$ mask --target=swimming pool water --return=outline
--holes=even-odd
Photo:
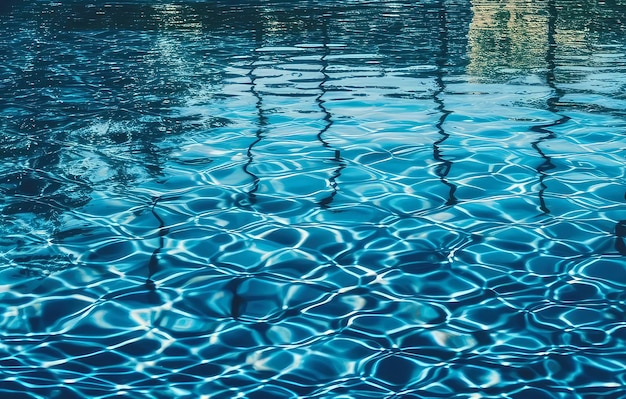
[[[2,3],[0,14],[0,398],[626,398],[626,166],[626,4],[622,1],[519,0],[365,1],[93,1],[64,0]]]

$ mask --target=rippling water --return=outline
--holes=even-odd
[[[121,1],[31,1],[2,2],[0,32],[0,398],[626,398],[626,177],[626,2],[509,0],[379,1]]]

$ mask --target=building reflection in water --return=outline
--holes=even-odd
[[[473,0],[472,5],[473,18],[469,30],[469,59],[468,72],[472,75],[492,77],[498,73],[515,71],[524,72],[545,68],[545,60],[548,43],[547,31],[549,16],[546,7],[547,1],[539,1],[513,0],[507,1]]]
[[[590,54],[592,47],[622,37],[626,28],[622,22],[626,17],[626,2],[619,0],[610,2],[559,0],[471,0],[473,17],[468,32],[469,45],[468,52],[470,61],[467,70],[470,75],[486,77],[497,79],[517,73],[525,74],[546,71],[550,51],[554,51],[556,57],[570,57]]]
[[[602,74],[619,86],[619,74],[623,74],[623,64],[607,55],[623,46],[623,39],[626,32],[626,3],[622,0],[604,2],[559,0],[536,1],[532,0],[472,0],[473,17],[469,26],[468,41],[468,80],[484,93],[499,90],[494,83],[511,90],[517,87],[519,107],[530,104],[530,108],[546,110],[552,114],[550,122],[535,122],[528,116],[529,132],[540,135],[529,144],[542,160],[537,165],[539,208],[544,215],[562,211],[549,203],[569,206],[568,201],[561,198],[563,187],[573,192],[584,193],[585,182],[578,181],[576,162],[568,153],[563,154],[563,145],[569,145],[572,152],[579,151],[582,144],[600,148],[601,144],[594,141],[587,143],[580,130],[594,130],[593,124],[583,129],[571,118],[579,112],[592,118],[594,113],[621,118],[624,114],[619,101],[614,102],[621,94],[593,75]],[[617,239],[615,247],[618,253],[624,254],[624,220],[617,222],[614,233]],[[550,92],[542,98],[531,99],[532,87],[546,87]],[[620,153],[611,143],[614,139],[609,132],[604,145],[612,152]],[[584,157],[591,157],[594,151],[584,149]],[[562,148],[553,154],[552,147]],[[591,135],[588,140],[598,140]],[[612,158],[609,151],[607,158]]]

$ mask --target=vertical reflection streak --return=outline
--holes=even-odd
[[[159,197],[154,197],[151,208],[151,212],[157,220],[159,224],[158,229],[159,244],[155,249],[152,254],[148,264],[148,273],[146,281],[146,286],[150,292],[154,292],[156,288],[154,281],[152,280],[152,276],[158,271],[159,267],[159,255],[164,247],[164,238],[167,233],[169,229],[165,227],[164,221],[158,214],[155,209],[159,200],[162,198]]]
[[[433,143],[433,158],[439,163],[434,170],[441,182],[449,188],[448,198],[445,205],[450,206],[457,204],[458,201],[455,196],[457,188],[455,184],[449,182],[447,177],[452,167],[453,163],[443,157],[442,151],[440,147],[450,136],[443,127],[445,121],[452,111],[446,109],[443,100],[441,96],[445,90],[444,71],[447,62],[448,48],[447,15],[444,1],[442,1],[439,10],[439,16],[440,24],[439,34],[440,50],[436,57],[436,64],[437,68],[435,77],[435,81],[437,88],[433,94],[433,99],[441,116],[435,126],[441,138]]]
[[[224,288],[231,293],[232,297],[230,305],[230,316],[235,320],[240,320],[240,319],[244,312],[247,304],[245,299],[240,293],[242,284],[246,281],[246,277],[236,277],[227,284]]]
[[[553,113],[557,113],[557,105],[563,95],[563,91],[556,86],[555,67],[556,69],[556,23],[558,11],[554,0],[548,1],[548,46],[545,59],[547,67],[546,78],[546,82],[552,91],[552,95],[547,101],[548,110]],[[531,127],[532,131],[542,134],[537,140],[531,143],[532,147],[541,157],[544,161],[536,168],[539,178],[540,189],[538,195],[540,204],[539,207],[543,214],[549,214],[550,210],[547,205],[545,199],[545,192],[548,187],[545,183],[545,179],[548,175],[548,171],[555,168],[551,157],[546,154],[541,148],[541,144],[549,140],[556,138],[555,134],[548,128],[563,124],[571,118],[562,115],[558,120],[548,124],[538,125]]]
[[[615,229],[615,233],[616,239],[615,248],[621,256],[626,256],[626,220],[620,220],[616,225]],[[626,201],[626,194],[625,199]]]
[[[254,147],[262,140],[267,122],[267,117],[263,108],[262,96],[257,89],[257,84],[256,82],[258,78],[254,73],[256,60],[251,63],[251,69],[248,75],[250,79],[251,89],[251,93],[256,99],[255,107],[258,115],[258,127],[255,133],[256,138],[248,147],[246,155],[248,160],[243,168],[244,172],[252,177],[252,184],[250,189],[247,194],[248,198],[248,204],[253,205],[256,201],[256,193],[259,187],[260,178],[256,174],[250,171],[250,167],[254,161]]]
[[[327,57],[329,53],[329,39],[325,20],[323,20],[324,48],[324,52],[320,60],[322,65],[321,72],[323,77],[319,85],[320,92],[316,99],[316,103],[324,115],[324,126],[317,135],[317,140],[326,148],[334,152],[334,157],[329,159],[338,165],[328,180],[329,186],[333,189],[329,195],[321,199],[318,203],[320,207],[328,209],[337,194],[339,189],[337,181],[346,165],[341,156],[340,150],[334,148],[325,140],[323,136],[333,125],[332,115],[325,106],[325,101],[323,98],[326,93],[326,82],[330,79],[327,72],[328,62]]]

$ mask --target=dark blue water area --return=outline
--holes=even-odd
[[[622,0],[278,1],[15,1],[0,5],[0,398],[164,398],[511,398],[625,398],[626,392],[626,3]]]

